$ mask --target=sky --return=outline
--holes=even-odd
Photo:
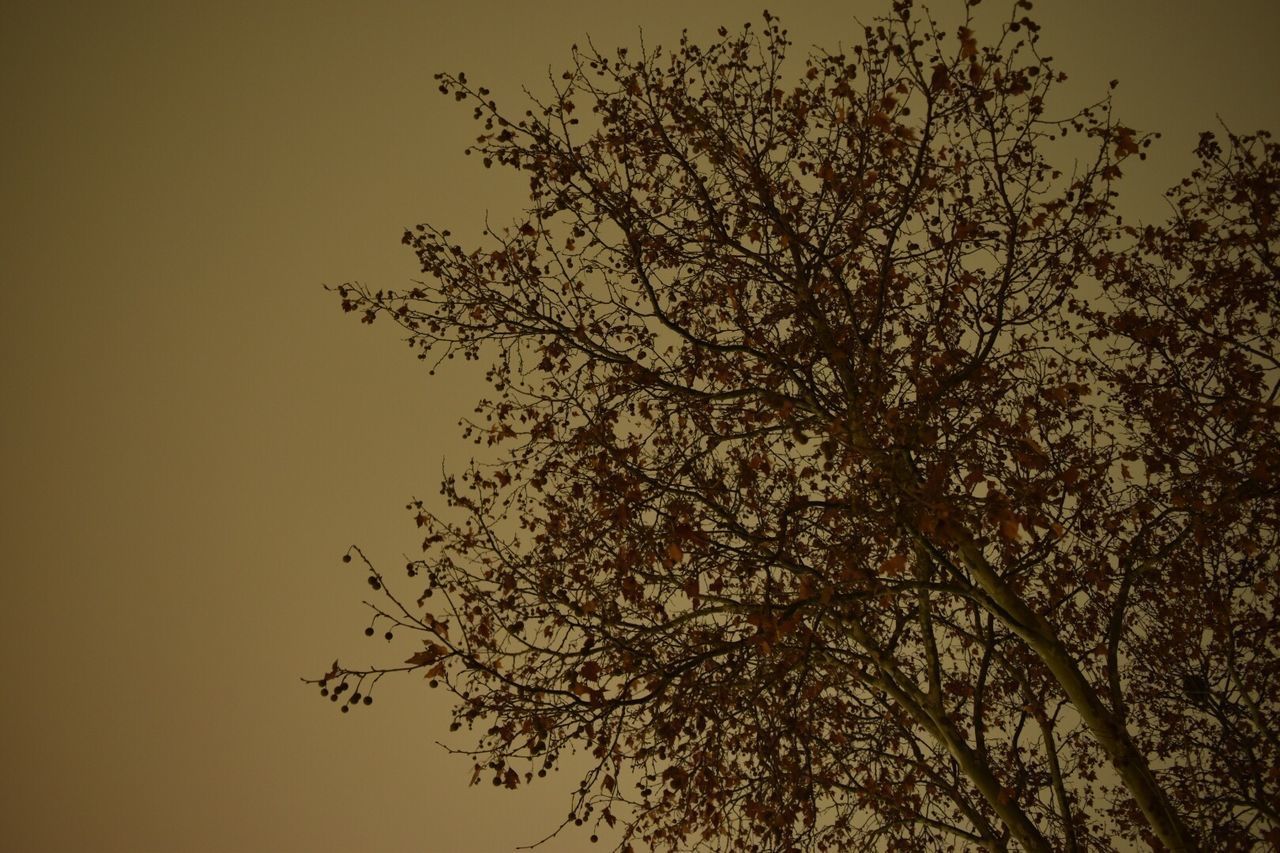
[[[388,325],[361,326],[321,286],[351,280],[398,288],[417,272],[399,238],[405,226],[429,221],[474,238],[486,213],[503,222],[521,209],[525,180],[461,156],[474,132],[469,109],[435,93],[435,71],[461,71],[522,113],[521,86],[545,92],[548,69],[561,70],[571,44],[590,36],[598,46],[673,43],[684,26],[696,40],[760,17],[761,2],[391,2],[0,2],[0,624],[0,851],[508,851],[539,839],[559,823],[575,780],[568,774],[518,792],[468,786],[470,760],[446,753],[449,698],[414,679],[386,680],[372,706],[344,715],[298,678],[322,674],[336,655],[354,664],[389,660],[385,642],[363,638],[365,576],[339,559],[352,542],[391,567],[419,541],[405,502],[436,497],[442,463],[460,467],[471,453],[455,426],[483,391],[476,372],[457,368],[430,378]],[[1036,6],[1047,50],[1071,76],[1056,102],[1065,108],[1098,98],[1117,77],[1116,114],[1126,125],[1165,133],[1142,169],[1128,177],[1123,204],[1146,218],[1162,214],[1159,192],[1187,171],[1198,131],[1226,122],[1233,130],[1280,129],[1279,7],[1271,0],[1042,0]],[[807,46],[854,42],[855,22],[887,11],[888,0],[772,3],[792,34],[797,65]],[[586,831],[569,829],[543,851],[591,850]]]

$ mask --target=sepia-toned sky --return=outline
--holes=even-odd
[[[473,133],[470,110],[436,94],[432,73],[462,70],[519,113],[523,83],[537,93],[588,33],[598,45],[673,43],[684,26],[697,39],[760,17],[763,0],[648,3],[220,0],[216,2],[0,2],[0,767],[0,851],[507,851],[542,838],[567,812],[570,775],[515,793],[467,785],[470,761],[445,754],[447,699],[413,679],[383,682],[374,705],[344,716],[298,679],[321,674],[336,655],[354,664],[389,660],[385,642],[363,638],[365,576],[338,559],[351,542],[391,567],[419,541],[403,506],[410,497],[435,498],[443,458],[466,462],[455,424],[481,392],[475,372],[459,368],[430,378],[388,325],[361,326],[320,285],[353,280],[398,287],[415,274],[412,255],[398,244],[403,227],[428,220],[474,238],[486,210],[500,223],[520,208],[526,180],[461,156]],[[1039,0],[1046,49],[1071,76],[1055,104],[1064,110],[1104,95],[1107,80],[1118,77],[1117,114],[1127,125],[1165,132],[1147,163],[1127,177],[1126,210],[1159,216],[1159,191],[1186,172],[1197,133],[1222,119],[1237,131],[1280,127],[1280,5],[1272,0]],[[791,31],[797,65],[808,45],[855,41],[854,19],[886,12],[890,0],[771,3]],[[544,851],[588,850],[587,832],[570,829]],[[935,0],[944,18],[959,0]]]

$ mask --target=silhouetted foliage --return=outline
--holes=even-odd
[[[1267,134],[1201,138],[1198,169],[1169,193],[1171,216],[1163,225],[1129,226],[1114,209],[1121,176],[1151,139],[1112,120],[1109,98],[1060,120],[1048,114],[1046,96],[1063,76],[1037,48],[1038,27],[1019,2],[1008,19],[946,31],[901,1],[847,53],[813,53],[793,75],[782,70],[787,35],[773,16],[702,48],[684,37],[674,52],[578,50],[547,100],[512,118],[462,75],[441,75],[440,90],[472,105],[484,131],[471,151],[529,177],[530,208],[474,249],[425,224],[405,234],[427,278],[405,292],[339,286],[344,309],[397,322],[430,365],[456,355],[486,363],[493,393],[465,429],[502,456],[444,481],[444,508],[412,502],[425,556],[408,564],[409,592],[366,561],[377,626],[419,633],[423,644],[403,665],[365,671],[335,664],[319,683],[345,710],[387,672],[417,672],[457,694],[456,726],[476,730],[475,781],[519,787],[577,748],[591,756],[570,820],[621,826],[620,848],[805,850],[1108,849],[1126,839],[1179,850],[1280,846],[1277,500],[1280,467],[1277,206],[1280,149]]]

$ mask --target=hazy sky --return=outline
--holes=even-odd
[[[470,763],[435,746],[448,725],[446,698],[413,679],[384,684],[373,706],[342,716],[297,677],[320,674],[336,654],[354,663],[388,660],[384,643],[363,638],[365,578],[338,558],[352,541],[391,567],[418,542],[404,502],[435,497],[442,457],[466,461],[454,424],[479,392],[473,372],[429,378],[386,323],[368,328],[343,315],[320,284],[356,280],[399,287],[416,271],[399,239],[403,226],[429,220],[474,236],[486,208],[500,222],[520,207],[525,180],[460,156],[474,132],[467,109],[435,93],[434,71],[461,70],[520,112],[519,85],[538,90],[588,32],[599,46],[673,41],[685,25],[696,39],[759,17],[762,1],[611,3],[264,2],[2,2],[0,6],[0,398],[3,700],[0,704],[0,850],[30,851],[506,851],[542,837],[568,809],[569,775],[518,793],[466,787]],[[1056,104],[1067,108],[1098,96],[1118,76],[1117,113],[1129,125],[1166,134],[1126,191],[1130,210],[1160,212],[1158,191],[1186,171],[1197,133],[1222,118],[1236,130],[1280,129],[1277,3],[1185,0],[1040,0],[1046,48],[1072,77]],[[770,3],[792,32],[797,60],[807,44],[854,40],[852,17],[883,13],[889,0]],[[589,850],[585,832],[568,833],[545,850]]]

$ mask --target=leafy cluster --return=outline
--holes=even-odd
[[[984,43],[972,14],[952,33],[901,1],[848,52],[813,53],[793,80],[782,72],[788,37],[774,16],[705,47],[683,38],[674,52],[580,49],[547,100],[514,119],[463,75],[441,75],[440,90],[472,105],[483,130],[472,150],[485,161],[527,174],[531,201],[523,217],[470,249],[428,224],[404,234],[427,278],[405,292],[338,287],[345,310],[394,320],[431,367],[457,355],[486,363],[493,392],[465,429],[501,456],[444,481],[445,510],[412,502],[425,553],[407,567],[422,597],[399,599],[370,564],[377,620],[423,634],[423,645],[401,666],[365,671],[333,665],[323,688],[414,670],[458,694],[455,725],[477,731],[475,775],[514,789],[579,749],[591,757],[570,820],[620,826],[619,848],[716,849],[1105,849],[1124,838],[1177,849],[1280,844],[1278,504],[1280,358],[1277,209],[1280,149],[1267,135],[1201,139],[1199,168],[1170,194],[1173,214],[1165,225],[1128,226],[1114,209],[1121,176],[1152,139],[1112,120],[1109,99],[1061,119],[1047,113],[1057,71],[1022,0]]]

